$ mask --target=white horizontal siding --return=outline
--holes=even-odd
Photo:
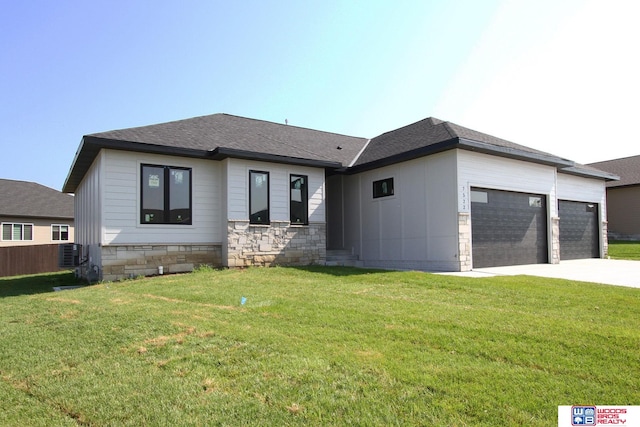
[[[460,212],[470,212],[469,187],[480,187],[501,190],[541,194],[547,196],[550,213],[552,217],[557,216],[556,189],[556,167],[543,165],[516,160],[463,150],[457,150],[458,160],[458,208]]]
[[[276,221],[289,221],[289,198],[290,182],[289,178],[291,174],[308,176],[308,190],[309,202],[308,206],[310,222],[325,222],[324,169],[316,168],[237,159],[227,159],[227,172],[228,191],[227,198],[228,220],[249,220],[249,182],[248,178],[250,170],[269,172],[270,186],[270,219]]]
[[[591,179],[567,174],[559,173],[558,176],[558,199],[563,200],[567,200],[599,203],[604,200],[605,192],[605,181],[600,179]]]
[[[600,218],[607,218],[606,203],[606,194],[605,181],[601,179],[593,179],[566,174],[558,173],[557,183],[558,181],[558,199],[563,200],[587,202],[599,204]]]
[[[104,228],[103,237],[103,244],[198,243],[216,243],[222,241],[221,225],[222,211],[221,205],[220,162],[214,161],[120,151],[106,150],[104,154],[104,178],[103,189],[104,199],[102,211]],[[140,224],[140,172],[141,164],[151,164],[192,168],[192,225],[180,225]]]

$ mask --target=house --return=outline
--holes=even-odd
[[[615,175],[431,117],[370,139],[348,136],[223,114],[216,114],[166,123],[99,133],[83,136],[62,191],[75,194],[76,241],[81,247],[84,268],[103,280],[114,280],[130,276],[187,271],[202,263],[224,266],[325,264],[328,251],[341,250],[357,258],[360,265],[368,267],[452,271],[466,271],[483,266],[557,262],[562,259],[607,255],[605,181],[616,179]]]
[[[74,242],[74,197],[42,185],[32,182],[4,179],[0,179],[0,225],[2,232],[0,240],[0,247],[38,245]]]
[[[610,239],[633,240],[640,240],[640,155],[593,163],[589,165],[619,176],[621,180],[606,182],[608,220],[609,224],[608,229]]]

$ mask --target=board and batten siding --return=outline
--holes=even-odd
[[[458,167],[458,212],[470,212],[470,187],[476,187],[517,192],[532,193],[546,195],[548,199],[549,212],[551,217],[557,217],[556,188],[556,167],[500,157],[457,149]]]
[[[81,257],[86,260],[88,266],[97,265],[101,265],[101,254],[99,248],[102,243],[102,210],[103,190],[102,186],[103,180],[104,156],[104,151],[101,151],[96,157],[81,182],[76,189],[74,199],[75,221],[75,242],[83,247]]]
[[[102,216],[104,227],[102,237],[102,245],[125,244],[194,244],[217,243],[222,242],[221,169],[220,163],[216,161],[159,155],[112,150],[103,150],[102,155],[103,173]],[[140,194],[141,164],[148,164],[192,168],[192,225],[140,224],[141,199]]]
[[[270,220],[275,221],[290,221],[289,211],[290,175],[306,175],[308,179],[308,193],[309,199],[308,206],[309,222],[325,223],[324,170],[318,168],[236,159],[226,159],[226,165],[227,197],[226,201],[227,209],[227,220],[236,221],[249,220],[249,170],[269,172],[270,200]]]
[[[358,255],[365,266],[395,268],[443,270],[455,270],[460,267],[457,258],[457,234],[455,153],[445,152],[345,177],[344,184],[345,248]],[[373,198],[373,181],[394,178],[394,194],[387,197]]]

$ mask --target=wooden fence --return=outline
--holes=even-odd
[[[50,244],[48,245],[39,245],[6,247],[0,247],[0,277],[43,273],[59,271],[58,262],[58,244]]]

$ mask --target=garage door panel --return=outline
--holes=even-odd
[[[545,196],[539,195],[478,188],[473,188],[471,200],[472,236],[472,245],[473,267],[483,267],[543,263],[548,262],[547,239],[547,214]]]
[[[592,203],[560,200],[558,204],[560,221],[560,256],[561,260],[592,258],[598,258],[600,253],[599,244],[598,203]]]

